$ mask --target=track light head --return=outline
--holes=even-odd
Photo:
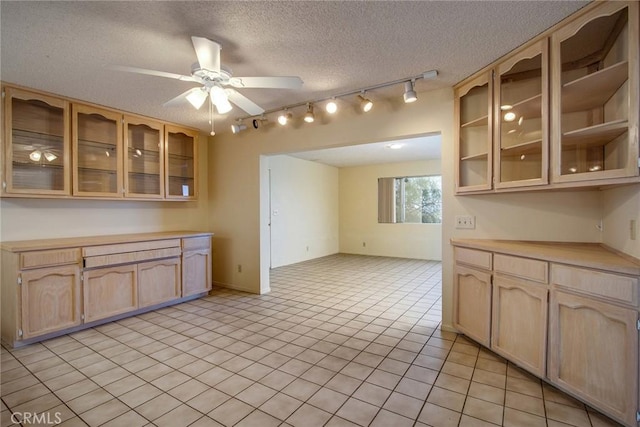
[[[404,87],[405,89],[403,97],[405,103],[411,103],[416,101],[417,99],[417,95],[414,89],[414,81],[412,80],[404,83]]]
[[[330,99],[325,106],[325,111],[326,109],[327,113],[332,114],[336,113],[338,108],[335,98]]]
[[[252,125],[254,129],[258,129],[260,127],[265,126],[268,122],[268,120],[263,116],[259,117],[261,118],[253,119],[252,121]]]
[[[277,119],[279,124],[283,126],[287,124],[290,119],[292,118],[292,114],[288,112],[285,110],[279,115]]]
[[[365,112],[369,112],[372,108],[373,106],[373,102],[367,98],[364,97],[364,92],[361,92],[363,93],[357,96],[360,100],[360,105],[361,109]]]
[[[231,125],[231,129],[233,134],[236,134],[248,128],[247,127],[247,126],[241,123],[241,121],[238,121],[238,123]]]
[[[315,119],[314,113],[313,111],[313,107],[311,104],[307,104],[307,111],[304,117],[304,121],[308,123],[313,123]]]

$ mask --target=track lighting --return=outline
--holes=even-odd
[[[372,108],[374,103],[370,100],[364,97],[365,92],[363,90],[362,94],[358,95],[358,97],[360,100],[360,105],[361,109],[365,112],[369,112]]]
[[[285,109],[278,117],[278,123],[283,126],[287,124],[288,120],[289,120],[292,118],[292,114],[290,113]]]
[[[404,86],[405,90],[403,97],[405,103],[411,103],[416,101],[417,99],[417,95],[414,89],[414,80],[409,81],[405,82]]]
[[[232,125],[231,128],[233,134],[236,134],[242,131],[247,129],[247,126],[245,125],[239,120],[238,123]]]
[[[337,112],[337,104],[335,98],[332,98],[332,99],[328,101],[325,107],[325,109],[329,114],[333,114]]]
[[[198,88],[191,91],[186,97],[186,98],[191,104],[194,108],[199,109],[203,105],[207,98],[207,92],[200,88]]]
[[[304,121],[308,123],[310,123],[314,122],[315,118],[313,110],[313,106],[311,104],[307,104],[307,111],[304,117]]]
[[[263,126],[267,124],[268,122],[268,121],[263,115],[262,117],[255,119],[252,120],[252,125],[254,129],[258,129],[258,128]]]

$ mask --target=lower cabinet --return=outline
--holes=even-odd
[[[538,376],[544,377],[546,373],[547,312],[547,306],[548,290],[546,285],[504,277],[495,273],[493,282],[492,328],[491,335],[491,349]]]
[[[549,364],[548,378],[560,388],[577,396],[628,425],[636,425],[636,413],[638,406],[638,333],[637,324],[638,314],[636,310],[561,291],[552,290],[550,298]]]
[[[491,322],[491,273],[459,265],[454,266],[454,276],[453,299],[454,303],[453,312],[453,325],[464,334],[489,348],[490,344]]]
[[[171,258],[166,260],[155,261],[138,264],[138,305],[140,308],[158,304],[175,299],[180,298],[181,294],[181,267],[180,258]]]
[[[21,338],[26,339],[35,337],[59,330],[69,328],[80,325],[82,321],[81,317],[82,313],[80,270],[79,264],[44,268],[21,272],[21,284],[19,288],[21,307],[21,325]]]
[[[208,235],[207,237],[198,237],[182,239],[182,246],[183,250],[182,259],[182,296],[185,297],[206,292],[212,289],[212,271],[211,248],[211,239]]]
[[[134,310],[138,307],[137,264],[114,267],[110,267],[84,271],[83,276],[84,306],[85,322],[90,322],[118,315]]]

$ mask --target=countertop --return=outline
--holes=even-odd
[[[583,267],[601,269],[619,273],[640,276],[640,260],[625,254],[616,251],[602,244],[596,243],[530,241],[478,239],[451,239],[451,244],[455,246],[488,251],[537,259],[552,262],[567,264]]]

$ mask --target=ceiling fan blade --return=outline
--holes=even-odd
[[[262,114],[265,110],[243,95],[236,91],[227,89],[227,93],[229,101],[236,105],[247,113],[252,116]]]
[[[205,38],[192,36],[192,41],[200,67],[207,70],[218,72],[220,71],[220,52],[221,48],[220,44]]]
[[[281,76],[279,77],[234,77],[230,79],[230,83],[233,87],[246,88],[271,88],[294,89],[301,89],[303,82],[300,77],[294,76]]]
[[[188,102],[187,97],[192,93],[197,91],[201,91],[202,89],[198,87],[195,87],[188,90],[166,102],[162,104],[164,108],[167,107],[180,106],[189,105],[189,100]]]
[[[168,78],[175,79],[183,81],[189,81],[198,82],[199,80],[194,78],[190,76],[183,75],[160,71],[146,69],[127,66],[113,65],[108,67],[114,70],[148,75]]]

